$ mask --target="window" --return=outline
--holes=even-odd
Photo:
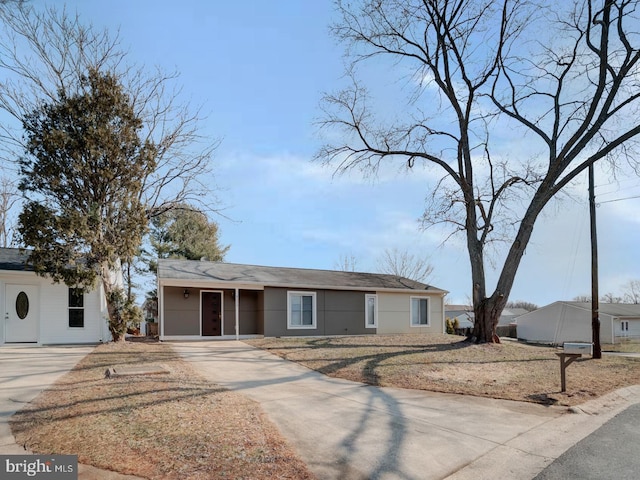
[[[69,318],[69,327],[78,328],[84,328],[84,294],[82,289],[74,288],[69,288],[68,292]]]
[[[316,329],[316,292],[288,292],[288,304],[287,317],[289,329]]]
[[[410,309],[411,321],[411,326],[429,326],[429,320],[428,316],[429,306],[428,297],[411,297],[411,305]]]
[[[377,295],[373,294],[365,294],[365,328],[373,328],[377,327]]]

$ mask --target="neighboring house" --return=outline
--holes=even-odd
[[[518,317],[517,322],[517,338],[527,341],[560,345],[565,342],[592,342],[592,324],[591,303],[559,301]],[[640,338],[640,304],[611,304],[599,303],[600,339],[602,343],[617,343],[624,338]]]
[[[159,336],[161,340],[182,339],[239,338],[243,336],[308,336],[444,332],[444,297],[447,291],[394,275],[258,266],[202,261],[161,259],[158,263]]]
[[[101,288],[83,294],[80,290],[68,287],[63,284],[55,284],[45,277],[38,276],[27,263],[28,253],[18,249],[0,248],[0,307],[4,313],[0,320],[0,345],[12,343],[57,344],[82,344],[103,342],[111,339],[108,329],[106,304]]]
[[[445,319],[448,318],[453,322],[457,319],[459,324],[459,329],[462,330],[473,329],[474,325],[474,317],[473,308],[469,306],[461,305],[445,305]]]
[[[460,330],[467,331],[474,328],[474,313],[472,307],[463,305],[445,305],[445,317],[452,320],[458,319]],[[517,308],[505,308],[500,316],[496,331],[499,336],[508,336],[515,337],[515,325],[512,325],[519,316],[527,313],[527,309]]]
[[[529,313],[527,309],[521,308],[505,308],[502,313],[498,322],[498,326],[508,326],[513,323],[516,319],[522,315]]]

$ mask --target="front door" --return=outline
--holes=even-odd
[[[7,284],[5,291],[5,341],[17,343],[30,343],[38,341],[39,300],[39,290],[38,286],[30,285],[19,285]]]
[[[222,292],[202,292],[202,336],[219,336],[223,333],[221,331],[222,323]]]

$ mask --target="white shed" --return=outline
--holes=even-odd
[[[517,317],[517,338],[527,341],[559,345],[565,342],[592,342],[591,309],[591,303],[559,301]],[[602,343],[617,343],[622,338],[640,338],[640,304],[608,304],[600,303],[599,308],[600,330],[600,339]]]
[[[29,254],[17,249],[0,248],[0,308],[4,315],[0,316],[0,345],[8,343],[59,344],[88,344],[109,341],[111,337],[108,329],[106,303],[101,287],[84,294],[79,290],[55,283],[45,277],[38,276],[26,263]]]

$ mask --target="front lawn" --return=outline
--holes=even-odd
[[[326,375],[376,385],[480,396],[548,404],[576,405],[621,387],[640,383],[640,359],[606,356],[599,360],[582,358],[567,367],[567,393],[560,393],[560,364],[556,348],[528,345],[506,340],[501,344],[476,345],[467,343],[460,336],[411,334],[317,338],[272,338],[249,340],[248,343],[291,361],[297,362]]]
[[[203,379],[166,344],[126,343],[100,345],[71,371],[14,416],[10,422],[16,441],[39,454],[74,454],[79,456],[79,462],[106,469],[153,479],[190,479],[235,478],[269,479],[273,478],[302,479],[313,478],[306,466],[293,452],[272,423],[266,417],[258,404],[238,393],[228,391]],[[163,367],[169,374],[139,375],[104,378],[107,367],[122,367]]]

